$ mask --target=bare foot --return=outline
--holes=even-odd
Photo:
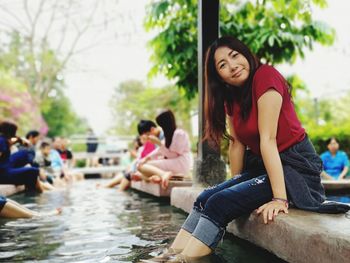
[[[169,181],[173,174],[171,173],[173,172],[167,172],[163,174],[162,179],[161,185],[163,189],[167,189],[169,184]]]
[[[57,208],[49,212],[42,213],[38,213],[38,215],[36,216],[43,217],[47,217],[51,216],[60,215],[62,212],[62,208]]]
[[[157,184],[160,184],[162,182],[162,178],[161,177],[157,175],[152,175],[154,176],[149,177],[150,182]]]

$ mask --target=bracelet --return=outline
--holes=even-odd
[[[279,198],[272,198],[272,201],[279,201],[284,203],[287,208],[289,207],[289,204],[287,199]]]

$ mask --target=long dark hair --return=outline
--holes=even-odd
[[[176,129],[176,122],[175,117],[172,111],[170,110],[166,110],[159,114],[156,118],[156,123],[163,129],[165,140],[165,145],[168,149],[169,148],[172,142],[173,135]]]
[[[240,104],[242,120],[248,117],[252,107],[252,85],[253,77],[260,64],[260,63],[256,56],[252,53],[248,47],[236,38],[226,36],[218,39],[209,47],[206,53],[205,66],[205,92],[204,111],[206,123],[205,124],[204,139],[208,139],[214,142],[218,146],[220,143],[222,136],[229,139],[233,138],[226,132],[225,105],[228,115],[233,115],[232,109],[235,102]],[[215,51],[221,47],[227,47],[236,51],[243,55],[248,61],[250,68],[249,76],[243,87],[234,87],[224,82],[219,75],[215,66]]]
[[[14,137],[16,137],[17,127],[18,126],[14,123],[10,121],[4,121],[0,122],[0,135],[4,136],[5,138],[10,139]]]

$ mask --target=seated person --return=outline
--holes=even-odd
[[[61,141],[60,148],[57,149],[57,150],[59,153],[61,158],[66,165],[68,169],[74,167],[75,163],[75,160],[74,160],[72,151],[67,148],[68,140],[64,138],[62,138]]]
[[[192,162],[192,158],[190,150],[190,143],[188,134],[184,130],[177,128],[174,114],[169,110],[163,112],[156,117],[156,122],[162,129],[164,133],[165,141],[164,143],[155,136],[151,135],[148,135],[148,139],[159,147],[158,148],[141,160],[138,164],[138,171],[141,172],[144,177],[156,183],[161,183],[162,188],[164,189],[168,188],[169,180],[175,175],[183,177],[189,173]]]
[[[107,184],[104,186],[107,188],[111,188],[117,185],[119,185],[119,191],[123,191],[129,188],[131,183],[131,180],[137,180],[141,179],[141,174],[137,172],[137,163],[143,158],[153,151],[155,148],[154,144],[148,141],[145,141],[145,137],[141,136],[138,136],[135,141],[139,143],[134,147],[137,148],[136,153],[136,158],[132,164],[121,174],[119,174],[114,178]],[[131,151],[134,152],[135,148]]]
[[[36,154],[35,161],[43,171],[45,175],[47,181],[51,184],[55,183],[54,182],[54,171],[52,167],[51,166],[51,161],[50,157],[51,147],[49,143],[47,142],[42,142],[39,149]]]
[[[20,150],[18,152],[11,154],[11,146],[14,144],[19,143],[23,144],[24,140],[16,136],[17,129],[17,125],[11,122],[5,121],[0,123],[0,184],[4,184],[25,185],[27,191],[31,191],[35,190],[39,192],[43,192],[43,190],[49,190],[52,188],[39,181],[39,176],[40,170],[36,167],[26,167],[34,160],[29,160],[29,155]]]
[[[57,215],[61,213],[63,211],[59,208],[54,210],[50,212],[44,213],[40,213],[30,210],[16,202],[12,200],[6,198],[2,196],[0,196],[0,217],[9,218],[30,218],[35,217],[48,216]]]
[[[347,155],[344,151],[340,151],[339,148],[339,144],[336,138],[332,137],[331,138],[327,140],[327,145],[328,151],[325,152],[320,156],[323,162],[324,170],[321,175],[324,179],[339,180],[344,179],[349,169],[348,167],[349,165],[349,160]]]
[[[38,164],[33,160],[35,160],[36,146],[38,142],[40,139],[40,134],[39,132],[35,130],[31,130],[26,134],[25,141],[23,138],[22,141],[25,142],[21,144],[18,148],[19,151],[22,151],[21,154],[28,154],[28,156],[24,158],[28,158],[28,161],[31,166],[38,167]]]

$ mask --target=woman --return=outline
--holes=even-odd
[[[48,216],[57,215],[61,213],[63,211],[59,208],[54,210],[50,212],[44,213],[39,213],[28,209],[16,202],[12,200],[6,198],[2,196],[0,196],[0,217],[9,218],[28,218],[44,216]]]
[[[17,126],[13,123],[4,121],[0,123],[0,184],[4,184],[25,185],[27,191],[31,191],[35,190],[39,192],[43,192],[43,190],[48,190],[52,188],[40,182],[39,177],[40,172],[39,168],[33,167],[23,167],[32,161],[29,160],[29,156],[22,151],[17,152],[13,154],[10,153],[10,148],[13,144],[18,143],[22,143],[22,139],[16,136]]]
[[[257,59],[245,45],[233,37],[222,37],[214,42],[207,51],[205,64],[205,113],[206,123],[205,138],[219,145],[223,136],[230,139],[229,153],[231,170],[233,178],[216,186],[204,190],[197,199],[192,210],[170,248],[168,253],[181,253],[176,257],[200,257],[210,254],[224,235],[225,228],[230,221],[243,215],[247,215],[257,209],[257,213],[263,215],[263,220],[265,224],[271,221],[280,213],[288,213],[289,206],[311,211],[335,213],[349,211],[349,206],[336,204],[328,205],[322,204],[325,200],[323,187],[320,182],[320,175],[322,168],[322,162],[316,153],[296,115],[287,82],[278,71],[271,66],[261,65]],[[225,116],[226,114],[230,134],[226,133],[226,125]],[[247,146],[250,150],[246,153]]]
[[[190,169],[191,163],[190,143],[188,135],[184,130],[177,128],[174,114],[169,110],[163,112],[156,117],[156,122],[163,130],[165,139],[165,143],[155,136],[149,134],[147,137],[151,142],[158,146],[158,148],[141,160],[138,166],[138,170],[145,178],[157,183],[161,183],[162,188],[165,189],[168,187],[169,181],[175,175],[183,177],[187,175]]]
[[[130,187],[132,179],[137,180],[141,180],[141,176],[137,171],[137,164],[142,158],[146,156],[150,153],[155,149],[155,147],[152,143],[147,141],[143,139],[145,137],[141,136],[137,136],[136,140],[136,144],[134,149],[135,153],[135,158],[136,158],[126,170],[116,176],[103,187],[108,188],[112,188],[116,186],[117,185],[119,185],[119,191],[124,191],[128,189]],[[97,187],[101,186],[98,183]]]
[[[339,148],[339,144],[335,137],[332,137],[327,140],[327,145],[328,151],[325,152],[320,156],[323,162],[324,170],[322,173],[322,175],[325,179],[338,180],[344,179],[348,172],[349,168],[349,160],[347,155],[344,151],[340,151]]]

